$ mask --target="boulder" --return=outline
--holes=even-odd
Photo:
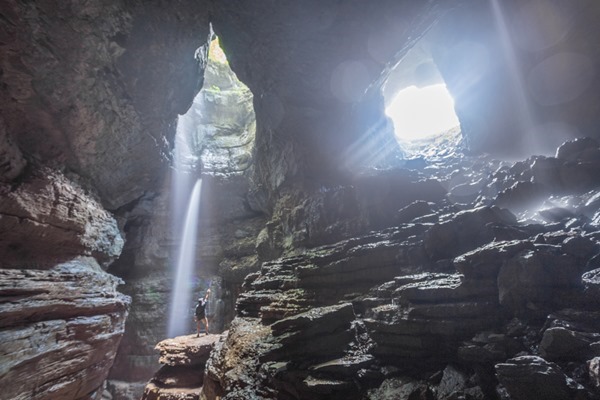
[[[494,238],[494,231],[487,226],[491,224],[512,225],[516,224],[516,218],[510,211],[494,206],[489,207],[486,206],[459,212],[455,215],[449,221],[433,225],[427,232],[424,239],[424,245],[427,251],[434,260],[445,258],[451,258],[467,251],[472,250],[490,241]]]
[[[521,212],[525,210],[537,208],[550,194],[549,188],[539,183],[528,181],[518,181],[508,188],[499,193],[495,200],[495,204],[500,207],[506,208],[514,212]]]
[[[469,376],[452,365],[448,365],[443,372],[442,378],[437,388],[437,397],[441,400],[453,399],[461,393],[463,393],[467,387]]]
[[[116,221],[112,214],[104,209],[98,200],[84,190],[81,186],[65,177],[61,172],[46,168],[36,169],[16,185],[0,184],[0,267],[23,267],[48,268],[59,263],[78,256],[94,256],[105,268],[120,255],[124,242]]]
[[[367,397],[368,400],[409,400],[413,399],[432,400],[436,398],[431,390],[425,382],[420,381],[405,377],[398,378],[392,378],[384,380],[378,388],[369,390]]]
[[[524,250],[506,261],[502,266],[498,275],[499,303],[517,313],[531,313],[542,316],[551,306],[561,306],[561,302],[569,302],[582,288],[581,280],[582,266],[574,256],[563,254],[559,247],[547,245],[538,245],[535,250]]]
[[[587,334],[575,331],[562,327],[552,327],[544,331],[540,346],[540,355],[546,359],[553,361],[576,360],[587,360],[591,354],[591,350],[590,345],[594,342],[600,340],[600,334]]]
[[[488,332],[481,332],[476,335],[470,340],[462,344],[458,349],[458,358],[463,362],[469,364],[479,364],[488,365],[503,361],[516,355],[519,351],[523,350],[523,345],[516,339],[504,334]]]
[[[483,280],[488,279],[495,280],[505,260],[512,258],[516,254],[527,249],[533,249],[534,245],[530,241],[518,240],[512,241],[496,241],[474,250],[466,253],[454,259],[454,265],[457,270],[465,276],[465,279],[472,280]]]
[[[566,208],[560,207],[553,207],[549,208],[546,208],[538,211],[538,213],[545,221],[550,222],[558,222],[575,217],[575,214],[570,210]]]
[[[598,242],[588,237],[580,236],[572,236],[567,238],[562,242],[561,247],[564,253],[574,256],[587,261],[589,259],[595,254],[597,253],[600,248],[600,246]]]
[[[160,353],[160,363],[165,364],[154,376],[144,389],[141,400],[199,400],[204,380],[205,366],[211,352],[223,336],[214,334],[201,336],[194,335],[182,336],[162,341],[155,346]]]
[[[188,366],[186,367],[201,365],[205,364],[215,344],[219,340],[220,335],[209,334],[198,337],[195,335],[180,336],[172,339],[167,339],[162,341],[156,345],[156,350],[160,351],[160,363],[170,366]]]
[[[583,153],[587,150],[591,148],[596,148],[600,147],[600,145],[597,140],[587,137],[579,138],[564,142],[564,143],[557,148],[556,154],[556,158],[561,160],[568,161],[578,161]]]
[[[563,161],[553,157],[534,157],[534,161],[531,165],[530,171],[532,175],[531,182],[556,190],[560,190],[561,186],[559,171],[560,166],[562,165]]]
[[[600,389],[600,357],[594,357],[594,358],[590,360],[587,362],[588,372],[590,380],[596,389]]]
[[[520,356],[506,361],[505,363],[500,363],[495,366],[498,379],[501,384],[506,388],[512,399],[517,400],[546,399],[544,400],[565,400],[575,398],[576,393],[584,389],[570,378],[565,375],[558,365],[549,362],[540,357],[534,356]]]
[[[596,173],[600,165],[600,161],[596,161],[594,162],[566,162],[560,167],[559,172],[562,190],[573,193],[581,193],[596,188],[600,183],[600,179]]]

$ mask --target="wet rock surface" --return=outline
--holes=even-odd
[[[522,399],[529,399],[537,397],[547,399],[565,399],[578,398],[577,391],[583,392],[583,388],[563,373],[558,365],[548,362],[541,357],[531,356],[521,356],[496,365],[499,381],[506,387],[512,398],[517,400]],[[585,394],[582,393],[579,397],[584,398]]]
[[[597,321],[596,255],[600,250],[598,227],[581,215],[597,213],[596,207],[585,208],[597,192],[596,186],[571,182],[568,190],[559,180],[545,191],[542,203],[556,202],[559,196],[572,212],[548,221],[546,216],[516,206],[511,210],[496,205],[502,190],[490,191],[495,187],[511,187],[535,171],[533,160],[499,166],[481,158],[456,158],[452,154],[438,163],[432,156],[418,172],[447,184],[447,171],[463,170],[447,188],[478,180],[478,191],[470,203],[453,203],[451,194],[437,201],[425,199],[399,209],[402,221],[387,228],[263,263],[259,272],[248,276],[237,304],[237,315],[226,339],[219,344],[208,361],[203,393],[208,398],[240,399],[249,397],[294,399],[318,398],[530,399],[543,392],[543,398],[592,399],[599,395],[595,382],[599,327]],[[489,175],[467,166],[487,162]],[[491,168],[514,172],[503,175],[502,182]],[[430,213],[437,217],[422,221],[419,215]]]

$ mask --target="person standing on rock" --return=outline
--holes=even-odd
[[[200,334],[201,322],[204,324],[205,328],[206,334],[209,334],[209,328],[208,321],[206,317],[206,306],[210,292],[208,288],[204,297],[205,298],[199,298],[195,311],[195,317],[197,332],[197,338]]]

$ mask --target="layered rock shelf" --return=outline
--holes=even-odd
[[[156,348],[160,353],[159,362],[164,365],[154,376],[144,389],[142,400],[198,400],[202,388],[205,366],[211,351],[215,348],[215,344],[221,339],[221,335],[204,334],[200,336],[194,335],[182,336],[165,340],[157,344]]]
[[[82,258],[63,263],[50,270],[12,269],[0,270],[0,354],[3,362],[0,371],[0,384],[2,388],[1,399],[99,399],[103,392],[103,384],[113,363],[124,329],[130,298],[118,292],[115,288],[123,281],[104,272],[93,259]]]
[[[470,202],[413,203],[398,212],[404,222],[389,228],[263,263],[260,271],[247,277],[227,339],[218,346],[208,362],[203,391],[205,398],[347,399],[351,398],[504,399],[522,400],[535,398],[534,392],[553,399],[597,399],[597,360],[600,341],[598,278],[600,243],[598,191],[600,181],[582,173],[565,178],[565,169],[583,170],[600,161],[586,145],[577,150],[577,140],[559,147],[556,158],[536,157],[511,165],[501,166],[482,183]],[[556,166],[543,172],[545,181],[536,212],[513,189],[528,182],[540,185],[539,167],[542,162]],[[464,167],[461,180],[448,190],[456,195],[459,186],[481,178],[478,172]],[[441,171],[433,166],[429,170],[441,177]],[[461,160],[454,168],[473,162]]]

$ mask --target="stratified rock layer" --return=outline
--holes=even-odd
[[[514,213],[497,206],[504,187],[513,187],[538,172],[535,157],[485,176],[470,166],[479,161],[445,159],[442,167],[433,158],[421,172],[437,178],[450,194],[437,202],[413,203],[418,212],[411,218],[407,207],[402,212],[404,222],[391,227],[263,263],[260,272],[248,275],[237,304],[237,315],[226,339],[217,346],[207,365],[203,391],[205,398],[318,399],[406,398],[449,399],[531,398],[547,391],[548,398],[597,398],[596,361],[600,331],[598,322],[597,259],[600,249],[600,226],[585,215],[595,215],[600,207],[596,200],[599,184],[584,175],[571,176],[566,188],[560,167],[544,175],[547,181],[542,204],[560,201],[567,210],[548,223],[545,208],[521,208],[519,201],[509,202]],[[590,148],[566,143],[557,154],[571,153],[572,166],[552,157],[555,165],[577,169],[598,161],[598,156],[583,159],[582,153],[590,154]],[[480,181],[469,203],[452,203],[452,192],[459,185],[469,185],[476,180]],[[453,171],[451,182],[444,171]],[[415,198],[428,192],[415,192]]]
[[[204,370],[205,365],[211,351],[215,348],[215,344],[220,340],[221,335],[188,335],[165,340],[157,344],[156,348],[160,353],[160,363],[164,365],[146,386],[141,400],[198,400],[203,382]]]
[[[124,242],[113,215],[104,209],[101,204],[80,186],[70,180],[58,171],[42,168],[35,171],[17,185],[0,184],[0,267],[6,268],[11,267],[47,268],[59,262],[78,256],[93,256],[105,267],[120,255]]]
[[[39,399],[90,399],[102,392],[101,387],[113,362],[123,332],[130,298],[118,292],[115,287],[123,281],[102,271],[93,259],[76,259],[45,271],[26,269],[0,270],[0,352],[3,361],[0,371],[1,398],[14,400]]]

